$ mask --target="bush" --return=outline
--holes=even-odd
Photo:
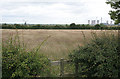
[[[4,23],[6,24],[2,24],[2,29],[15,29],[15,26],[8,24]]]
[[[75,51],[69,55],[70,59],[72,59],[74,63],[77,62],[79,63],[79,76],[82,77],[114,77],[118,78],[118,76],[120,64],[118,49],[118,39],[117,35],[111,34],[107,34],[103,33],[101,36],[97,36],[94,32],[93,35],[92,33],[93,37],[93,38],[91,42],[86,44],[86,45],[83,46],[78,48],[77,50],[73,50]]]
[[[97,29],[99,29],[101,26],[98,24],[96,24],[95,27]]]
[[[71,26],[69,27],[74,29],[76,25],[75,23],[71,23],[70,25]]]
[[[45,76],[49,76],[48,72],[49,73],[50,73],[49,68],[49,61],[47,57],[39,53],[41,52],[38,52],[38,49],[35,49],[31,51],[27,51],[26,49],[26,45],[19,40],[19,36],[15,36],[14,40],[12,36],[8,41],[3,41],[2,54],[2,77],[4,78],[8,77],[6,78],[13,78],[24,77],[28,77],[43,76],[43,77]]]

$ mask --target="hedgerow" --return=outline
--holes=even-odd
[[[103,29],[112,30],[116,30],[120,29],[120,27],[118,26],[108,26],[101,24],[97,24],[93,26],[93,25],[86,24],[88,25],[82,24],[77,24],[73,23],[69,25],[46,25],[48,24],[44,25],[37,24],[33,25],[29,25],[17,24],[2,24],[2,29],[96,29],[100,30],[98,29],[105,30]]]
[[[50,69],[50,63],[47,57],[41,54],[39,54],[41,53],[37,51],[40,49],[36,48],[35,48],[32,50],[31,51],[26,49],[26,45],[21,41],[20,40],[19,36],[14,36],[16,37],[9,37],[11,38],[6,41],[7,40],[3,40],[2,49],[2,77],[5,78],[14,78],[29,77],[45,77],[51,75],[49,74],[50,72],[49,67]]]
[[[118,52],[119,48],[118,40],[119,42],[118,35],[110,34],[103,33],[101,36],[94,33],[92,34],[93,36],[92,41],[88,43],[83,46],[79,46],[78,49],[74,50],[73,53],[72,52],[69,56],[75,64],[77,61],[78,65],[79,69],[78,68],[79,76],[80,77],[106,77],[119,78],[120,76],[119,77],[120,70],[119,72],[120,63],[119,51],[120,52],[119,50]]]

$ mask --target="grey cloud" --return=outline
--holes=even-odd
[[[1,8],[9,10],[17,8],[24,6],[28,6],[41,5],[41,6],[44,5],[50,5],[55,3],[51,2],[8,2],[10,3],[5,3],[1,5],[0,6]]]
[[[15,21],[21,22],[23,18],[24,19],[28,19],[30,23],[68,23],[73,22],[82,23],[86,23],[89,18],[94,16],[94,13],[92,13],[93,9],[91,11],[91,6],[92,8],[94,7],[87,4],[91,4],[92,6],[93,2],[92,4],[88,2],[89,3],[86,3],[82,0],[82,1],[80,0],[80,2],[49,2],[35,1],[31,0],[31,1],[26,0],[26,1],[17,2],[13,1],[14,2],[8,2],[1,5],[0,6],[0,7],[3,12],[0,12],[1,15],[2,13],[3,21],[10,22],[17,22]],[[30,11],[28,10],[29,8],[30,10]],[[99,11],[98,14],[100,14]],[[95,3],[94,6],[96,5]],[[95,9],[98,11],[96,8]],[[57,5],[58,3],[58,7]],[[105,14],[104,16],[106,16]],[[89,14],[91,15],[88,15]]]

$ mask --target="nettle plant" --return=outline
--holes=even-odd
[[[19,37],[17,34],[15,37],[11,37],[9,40],[5,41],[3,41],[2,50],[2,77],[4,78],[8,77],[6,78],[11,78],[26,77],[40,77],[49,76],[48,72],[49,74],[50,72],[49,65],[49,61],[47,57],[41,54],[38,51],[41,45],[31,51],[27,51],[26,46],[23,42],[21,42]]]
[[[81,47],[79,45],[79,48],[75,50],[69,55],[70,59],[72,59],[75,64],[77,61],[79,68],[79,76],[82,77],[113,77],[117,78],[120,76],[118,75],[120,72],[119,70],[120,64],[119,51],[118,36],[113,34],[109,34],[103,33],[101,36],[94,33],[92,33],[93,37],[92,36],[92,41]]]

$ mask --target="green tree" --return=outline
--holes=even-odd
[[[114,11],[112,10],[109,11],[109,16],[110,14],[111,19],[115,21],[115,25],[116,24],[120,23],[120,0],[107,0],[107,2],[106,3],[111,5],[111,8],[115,10]]]
[[[76,28],[76,24],[75,23],[71,23],[70,26],[70,28],[75,29]]]
[[[100,28],[101,27],[98,23],[97,25],[96,23],[95,28]]]

